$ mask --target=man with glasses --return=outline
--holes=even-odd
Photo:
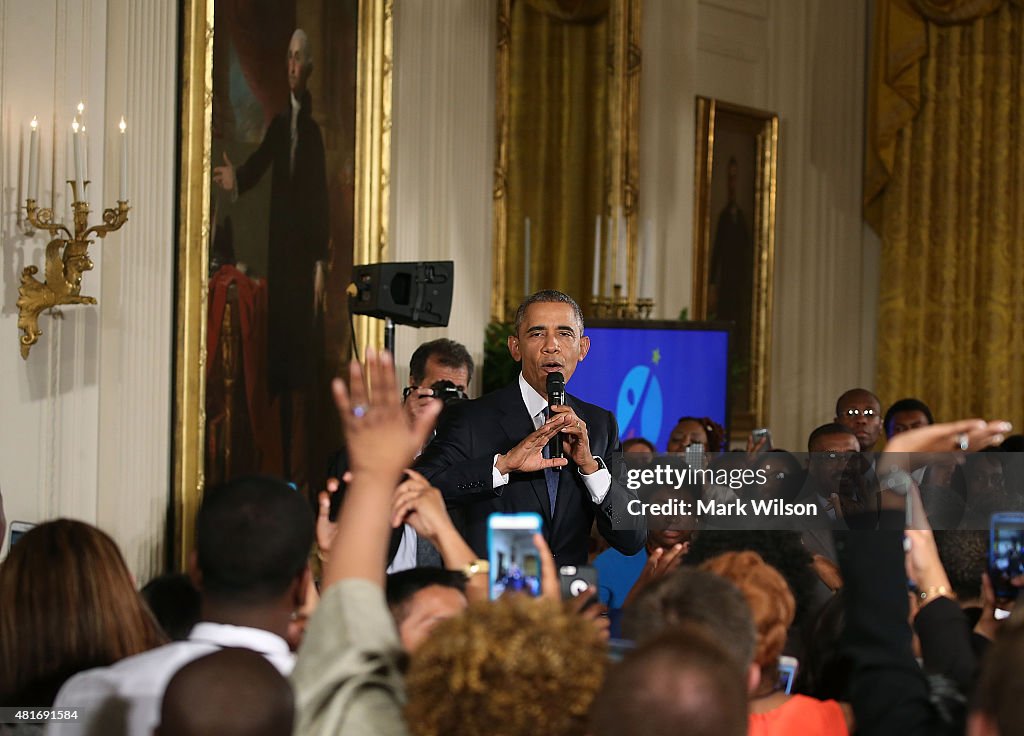
[[[820,508],[816,519],[806,518],[807,527],[801,530],[804,546],[813,554],[819,554],[833,561],[837,560],[832,535],[832,528],[844,528],[843,520],[846,514],[853,514],[862,509],[866,499],[851,482],[852,476],[848,465],[857,458],[861,458],[859,440],[853,430],[841,423],[831,423],[816,428],[808,438],[808,473],[806,482],[797,503],[814,503]]]
[[[837,401],[835,422],[848,428],[855,434],[861,452],[867,453],[873,450],[881,434],[882,428],[882,418],[879,399],[874,393],[862,388],[856,388],[844,392]]]

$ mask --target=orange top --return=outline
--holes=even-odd
[[[848,731],[843,712],[838,702],[831,700],[823,701],[801,695],[794,695],[782,705],[767,712],[749,715],[748,736],[786,736],[790,734],[799,734],[803,736],[848,736]]]

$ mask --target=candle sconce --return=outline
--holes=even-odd
[[[82,273],[94,268],[88,252],[93,236],[103,237],[119,229],[127,222],[129,208],[127,201],[119,200],[116,208],[104,209],[102,217],[103,223],[88,227],[89,203],[79,199],[79,187],[75,181],[69,181],[72,191],[73,233],[66,225],[53,222],[53,210],[49,208],[38,208],[35,198],[26,199],[27,221],[37,229],[48,231],[53,239],[46,245],[44,271],[45,281],[35,278],[38,269],[34,264],[23,269],[17,304],[19,311],[18,328],[24,332],[20,337],[22,359],[27,359],[31,346],[35,344],[42,333],[38,325],[38,318],[43,311],[63,305],[86,304],[97,304],[96,298],[80,295]],[[89,181],[82,182],[82,197]]]
[[[592,312],[597,319],[642,320],[650,319],[656,302],[650,298],[641,298],[633,300],[623,293],[623,288],[619,285],[614,285],[612,298],[601,295],[594,295],[591,300]]]

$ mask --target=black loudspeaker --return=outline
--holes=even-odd
[[[448,326],[452,301],[454,266],[453,261],[433,262],[381,263],[353,266],[353,283],[349,290],[352,295],[351,310],[353,314],[363,314],[382,319],[389,318],[395,323],[420,327]]]

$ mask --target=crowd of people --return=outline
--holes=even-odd
[[[98,528],[65,518],[39,524],[12,547],[0,570],[0,707],[50,711],[49,723],[0,723],[0,733],[213,735],[619,736],[862,734],[1007,736],[1022,732],[1024,617],[1011,600],[1024,580],[1011,566],[1004,580],[992,579],[988,530],[990,513],[1020,509],[1012,461],[995,451],[1013,431],[1008,422],[976,419],[936,423],[928,406],[912,398],[895,402],[883,416],[878,397],[862,388],[846,392],[808,439],[809,462],[770,446],[770,434],[754,435],[742,451],[729,453],[723,429],[706,416],[681,418],[665,449],[679,454],[700,445],[709,464],[758,468],[766,482],[737,490],[699,486],[674,489],[693,499],[728,493],[804,500],[821,510],[817,526],[724,528],[684,513],[655,521],[624,510],[638,495],[623,483],[620,447],[647,463],[659,448],[637,437],[621,445],[612,413],[569,396],[561,406],[548,405],[549,375],[568,381],[590,348],[579,306],[563,293],[545,291],[521,304],[508,348],[523,367],[517,383],[474,401],[461,400],[474,372],[470,355],[450,340],[429,343],[414,356],[409,390],[399,390],[391,355],[370,350],[332,390],[346,438],[345,452],[332,461],[337,473],[313,505],[283,479],[244,477],[204,492],[188,574],[162,576],[138,591],[115,543]],[[510,593],[491,601],[487,562],[487,518],[496,512],[539,514],[544,530],[532,538],[539,555],[540,594]],[[559,570],[591,564],[600,572],[597,587],[563,595]],[[457,388],[453,401],[437,401],[431,388],[443,379]]]

